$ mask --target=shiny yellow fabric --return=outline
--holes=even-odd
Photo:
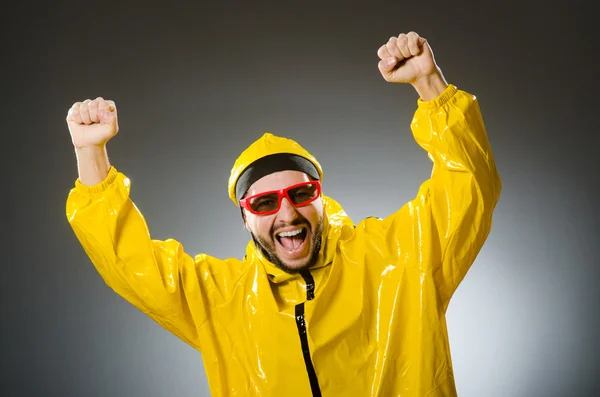
[[[456,391],[445,318],[446,307],[489,234],[501,186],[476,98],[451,85],[437,100],[419,103],[411,125],[414,137],[434,163],[431,178],[423,183],[415,198],[384,219],[368,218],[355,225],[335,200],[325,196],[325,225],[322,248],[317,266],[310,270],[315,282],[314,299],[307,301],[305,280],[299,275],[287,275],[268,262],[250,241],[244,259],[221,259],[203,253],[192,258],[176,240],[152,241],[145,220],[129,197],[131,181],[113,167],[105,181],[91,188],[76,182],[67,200],[67,216],[73,230],[101,276],[113,290],[167,329],[201,352],[213,396],[311,396],[311,392],[293,308],[303,302],[310,354],[322,396],[456,396]],[[385,182],[401,185],[401,180]]]

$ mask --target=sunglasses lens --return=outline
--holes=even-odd
[[[249,203],[251,210],[258,213],[271,211],[276,209],[278,205],[278,196],[275,192],[274,194],[267,194],[258,196],[253,198],[249,200]]]
[[[288,192],[293,204],[296,205],[300,205],[308,202],[314,199],[318,196],[318,187],[316,183],[312,183],[301,186],[292,189]]]

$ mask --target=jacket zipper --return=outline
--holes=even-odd
[[[304,359],[308,375],[313,397],[321,397],[321,393],[317,377],[310,355],[305,317],[305,311],[304,302],[295,306],[295,310],[296,322],[298,330]],[[314,290],[315,286],[313,277],[308,270],[301,273],[306,283],[307,296],[307,300],[312,300],[314,297]]]

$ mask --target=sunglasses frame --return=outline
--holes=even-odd
[[[287,198],[289,203],[295,208],[303,207],[317,200],[322,195],[321,184],[319,180],[307,181],[292,185],[282,189],[263,192],[253,195],[240,200],[240,206],[255,215],[272,215],[280,210],[283,198]],[[278,194],[278,200],[277,207],[273,210],[262,212],[257,212],[251,209],[249,201],[250,200],[257,197],[272,194]],[[292,200],[289,196],[289,191],[298,187],[313,184],[317,186],[317,193],[314,198],[300,204],[294,204]]]

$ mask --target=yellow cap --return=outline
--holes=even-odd
[[[294,154],[305,158],[311,162],[316,168],[319,174],[319,179],[322,180],[323,174],[322,168],[314,156],[292,139],[276,136],[270,133],[264,133],[261,137],[244,150],[237,159],[231,171],[228,186],[229,196],[236,206],[239,204],[236,198],[236,184],[239,178],[249,165],[257,160],[270,155],[284,153]]]

